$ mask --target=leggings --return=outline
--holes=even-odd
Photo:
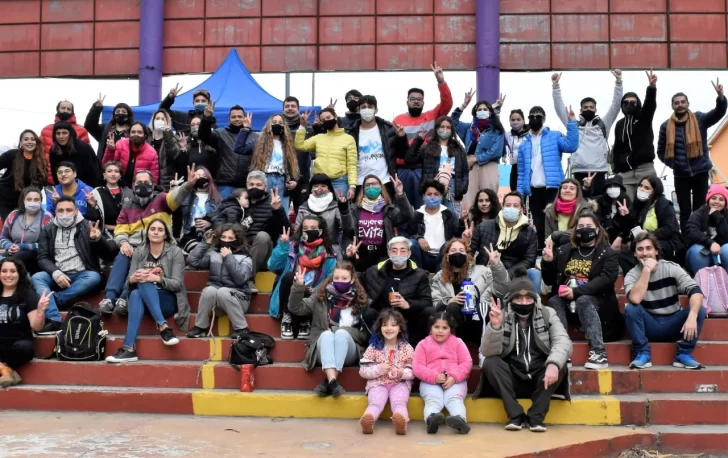
[[[374,419],[379,418],[389,398],[392,412],[402,414],[409,421],[407,406],[410,394],[410,387],[407,382],[392,383],[394,384],[381,385],[370,388],[368,392],[368,406],[365,412],[373,415]]]

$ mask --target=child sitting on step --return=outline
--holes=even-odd
[[[414,375],[421,380],[419,391],[425,402],[424,413],[428,434],[435,434],[443,423],[461,434],[466,434],[471,430],[466,420],[466,410],[463,401],[467,394],[467,380],[473,365],[472,358],[464,342],[451,333],[455,324],[453,318],[446,312],[438,312],[430,316],[430,335],[418,344],[414,353],[413,366]],[[446,419],[442,413],[443,407],[447,407],[450,416]]]
[[[363,355],[360,364],[360,375],[367,380],[366,391],[368,395],[368,406],[360,420],[363,434],[372,434],[374,429],[374,423],[380,415],[389,399],[393,413],[392,420],[396,434],[405,435],[407,430],[408,416],[407,405],[414,376],[411,366],[414,350],[408,342],[406,334],[406,322],[400,312],[392,309],[384,309],[380,314],[374,326],[369,346]]]

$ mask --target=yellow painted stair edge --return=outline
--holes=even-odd
[[[255,283],[256,287],[260,293],[271,293],[273,288],[276,276],[274,273],[268,272],[261,272],[256,275],[255,279]]]

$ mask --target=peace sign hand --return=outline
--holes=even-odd
[[[189,187],[193,188],[194,190],[194,187],[199,177],[195,169],[195,164],[193,163],[192,165],[187,167],[188,175],[187,184],[188,182]]]
[[[95,225],[94,225],[89,221],[88,226],[89,224],[89,229],[90,233],[89,236],[92,241],[94,241],[98,240],[101,236],[101,232],[99,228],[99,226],[100,220],[97,220]]]
[[[185,134],[184,133],[180,133],[180,137],[178,143],[179,149],[182,151],[187,151],[188,147],[187,138]]]
[[[352,258],[359,259],[358,250],[361,245],[362,242],[357,243],[356,238],[354,236],[352,244],[349,245],[346,250],[346,256],[350,258]]]
[[[418,137],[422,140],[424,141],[426,137],[428,130],[426,127],[422,127],[420,131],[418,133]]]
[[[591,187],[592,181],[593,179],[596,175],[596,173],[588,172],[588,175],[582,180],[583,182],[583,188],[588,189]]]
[[[490,323],[491,327],[496,330],[500,329],[502,325],[503,321],[503,315],[501,307],[501,300],[491,297],[491,308],[489,313]]]
[[[335,109],[335,106],[338,101],[338,99],[334,100],[331,96],[330,100],[330,104],[329,102],[328,108],[333,109]]]
[[[629,211],[626,200],[625,198],[621,204],[619,201],[617,201],[618,211],[621,216],[626,216],[629,212]]]
[[[473,89],[471,87],[470,91],[466,92],[465,95],[463,104],[461,108],[464,110],[469,104],[471,102],[474,95],[475,94]]]
[[[402,196],[404,193],[404,186],[403,184],[399,179],[397,174],[390,178],[393,183],[395,191],[395,195],[398,196]]]
[[[97,100],[95,103],[96,106],[103,106],[105,98],[105,95],[102,95],[100,92]]]
[[[288,243],[290,240],[290,236],[291,228],[283,227],[282,229],[282,233],[280,237],[280,242],[284,243]]]
[[[553,73],[551,77],[552,82],[553,86],[555,86],[559,85],[560,79],[562,75],[562,73]]]
[[[397,135],[401,137],[406,135],[404,128],[399,124],[395,122],[392,123],[392,124],[394,128]]]
[[[55,188],[54,188],[52,193],[51,198],[55,204],[60,198],[60,196]]]
[[[343,204],[347,202],[347,196],[344,196],[341,191],[342,190],[337,190],[336,193],[338,201]]]
[[[271,191],[271,207],[273,210],[277,210],[281,208],[282,206],[282,200],[280,196],[278,194],[277,188],[273,188]]]
[[[106,147],[111,151],[115,151],[115,136],[113,131],[109,131],[107,138]]]
[[[311,115],[311,111],[307,110],[302,114],[300,116],[300,126],[305,128],[308,127],[308,123],[310,115]]]
[[[296,285],[303,286],[305,281],[304,278],[305,278],[306,268],[303,268],[299,265],[297,269],[296,273],[294,277],[294,281]]]
[[[44,289],[42,294],[37,305],[37,310],[42,313],[44,313],[47,308],[49,304],[50,298],[53,293],[52,291],[46,295],[47,291],[47,290]]]
[[[577,119],[571,106],[571,104],[567,110],[566,109],[567,118],[571,121],[576,121],[576,119]]]
[[[646,74],[648,78],[650,88],[651,87],[656,87],[657,77],[653,72],[653,71],[652,67],[649,72],[645,71]]]
[[[252,125],[253,112],[248,112],[243,120],[243,127],[246,128],[250,129]]]
[[[718,95],[721,100],[724,96],[724,91],[723,87],[724,86],[719,83],[719,78],[717,78],[715,83],[711,82],[712,83],[714,88]]]
[[[442,84],[444,81],[444,77],[442,68],[435,62],[431,65],[431,68],[435,75],[437,80],[438,84]]]
[[[170,88],[169,95],[170,97],[174,98],[182,91],[182,87],[181,87],[178,82],[175,87],[171,89]]]
[[[496,101],[497,102],[493,105],[497,105],[498,107],[502,107],[505,102],[507,96],[501,93]]]
[[[468,241],[472,239],[472,237],[474,230],[474,222],[471,222],[469,226],[464,230],[462,234],[462,238],[468,240]]]
[[[97,203],[92,191],[89,191],[83,190],[84,195],[87,202],[90,207],[96,207]]]
[[[490,250],[486,247],[484,247],[485,250],[489,257],[489,260],[488,265],[492,267],[498,265],[501,261],[501,252],[496,249],[494,249],[492,242],[490,245]]]
[[[214,109],[215,103],[212,101],[210,101],[205,108],[204,112],[204,116],[207,117],[212,117],[214,114]]]

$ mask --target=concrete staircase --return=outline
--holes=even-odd
[[[346,368],[338,380],[349,393],[339,398],[317,398],[311,391],[324,377],[320,369],[308,373],[299,365],[304,355],[305,341],[280,341],[280,324],[266,313],[274,275],[261,272],[256,281],[260,293],[253,298],[248,317],[251,329],[277,337],[276,347],[272,352],[275,364],[255,369],[255,392],[241,394],[239,372],[227,364],[231,341],[226,336],[232,331],[227,317],[220,317],[215,326],[215,339],[188,339],[175,329],[181,344],[171,347],[163,346],[151,318],[145,316],[137,344],[139,362],[117,365],[100,362],[75,363],[36,359],[20,370],[24,384],[0,392],[0,409],[182,414],[269,417],[332,418],[358,418],[365,409],[364,380],[359,377],[357,368]],[[667,451],[728,451],[728,321],[724,319],[707,319],[694,357],[708,367],[698,371],[672,368],[675,344],[652,344],[654,368],[642,371],[628,369],[631,358],[629,339],[606,345],[611,368],[594,372],[583,368],[588,354],[588,345],[578,330],[569,330],[575,341],[571,377],[573,402],[554,401],[546,420],[548,424],[653,426],[650,431],[657,439],[644,443],[661,444]],[[473,422],[505,422],[506,418],[500,401],[495,399],[476,400],[467,399],[468,419]],[[193,326],[201,291],[207,280],[207,272],[186,271],[185,281],[193,314],[191,321]],[[110,331],[106,352],[111,355],[121,346],[126,328],[126,318],[113,316],[104,320],[105,328]],[[36,338],[36,354],[40,358],[51,354],[54,337]],[[412,420],[422,420],[423,401],[414,393],[408,402]],[[621,276],[615,285],[622,309],[625,301]],[[468,384],[471,393],[479,380],[477,366],[471,374]],[[102,298],[100,294],[87,300],[94,305]],[[476,348],[471,351],[477,365]],[[388,418],[389,412],[385,411],[382,418]]]

